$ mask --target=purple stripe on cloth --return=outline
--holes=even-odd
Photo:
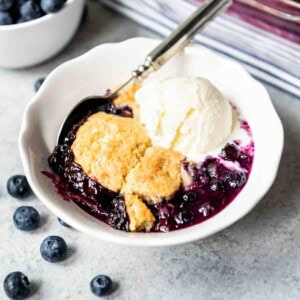
[[[228,14],[229,14],[265,30],[285,38],[297,43],[300,43],[300,5],[295,2],[295,6],[276,0],[269,1],[263,0],[243,0],[235,0],[233,5],[228,10]],[[193,3],[202,3],[204,0],[192,0]],[[294,20],[298,19],[298,21],[291,21]],[[290,21],[286,18],[292,19]],[[250,5],[246,3],[252,3]]]

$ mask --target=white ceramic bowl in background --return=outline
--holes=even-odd
[[[83,211],[74,204],[66,202],[57,194],[51,181],[40,173],[48,168],[47,159],[55,144],[58,131],[65,117],[79,100],[89,95],[103,94],[107,88],[112,88],[125,81],[136,66],[143,61],[144,56],[159,42],[151,39],[136,38],[125,41],[121,43],[101,45],[82,56],[63,64],[52,72],[47,78],[42,87],[28,105],[25,111],[19,139],[19,147],[25,173],[33,190],[39,199],[55,214],[75,228],[100,239],[130,245],[153,246],[173,245],[193,241],[210,235],[234,223],[251,210],[269,189],[275,179],[283,147],[283,128],[267,92],[263,86],[249,75],[240,65],[233,61],[219,56],[203,47],[193,46],[186,48],[184,52],[178,55],[159,71],[152,74],[148,80],[154,77],[158,78],[183,75],[207,77],[240,109],[252,128],[255,144],[255,156],[251,175],[245,187],[233,202],[217,215],[200,224],[180,230],[167,233],[130,233],[118,231],[95,219]]]
[[[60,11],[56,13],[46,15],[35,20],[19,24],[7,25],[0,26],[0,67],[5,68],[22,68],[32,66],[40,63],[54,56],[66,46],[75,33],[79,25],[83,11],[85,0],[68,0]]]

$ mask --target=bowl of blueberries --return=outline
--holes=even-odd
[[[64,48],[72,38],[76,31],[80,23],[84,8],[85,0],[0,0],[0,67],[5,68],[23,68],[32,66],[40,63],[54,56]]]

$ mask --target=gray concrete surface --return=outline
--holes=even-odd
[[[59,64],[82,53],[96,45],[103,43],[117,41],[136,36],[156,36],[150,32],[94,3],[90,3],[89,20],[82,26],[74,40],[59,56],[44,64],[30,69],[17,71],[7,70],[0,70],[0,258],[0,299],[5,299],[2,283],[6,273],[17,270],[25,272],[34,284],[34,293],[31,299],[56,300],[72,299],[76,300],[97,299],[89,292],[89,281],[95,275],[100,273],[109,274],[118,285],[116,290],[108,299],[186,299],[273,299],[300,299],[300,101],[266,84],[284,125],[285,131],[285,146],[279,173],[273,187],[252,212],[231,227],[207,239],[177,247],[149,249],[119,246],[94,240],[74,230],[67,229],[59,225],[55,217],[34,197],[25,201],[18,201],[9,197],[6,191],[6,181],[9,176],[23,172],[17,148],[17,139],[23,111],[26,104],[33,95],[33,83],[38,77],[46,75]],[[63,236],[72,248],[70,258],[62,264],[50,264],[42,260],[39,254],[39,246],[44,237],[51,234],[57,234]],[[36,232],[26,233],[15,230],[11,220],[14,209],[22,204],[32,205],[39,209],[42,215],[43,225]]]

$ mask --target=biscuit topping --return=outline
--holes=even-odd
[[[180,165],[183,155],[177,152],[159,147],[151,147],[150,140],[144,127],[137,121],[130,118],[125,118],[100,112],[89,117],[85,123],[78,129],[75,140],[71,147],[74,154],[75,162],[81,165],[85,173],[89,176],[95,179],[105,187],[116,192],[121,191],[125,199],[126,208],[130,223],[130,231],[144,230],[149,231],[153,226],[155,219],[152,213],[143,201],[153,204],[159,203],[164,199],[170,199],[179,188],[181,183],[180,172]]]
[[[180,170],[181,162],[184,158],[182,154],[178,152],[160,147],[151,147],[146,150],[145,154],[133,169],[129,173],[126,178],[126,182],[121,192],[126,196],[130,194],[137,194],[151,204],[156,204],[160,202],[164,199],[169,200],[179,188],[181,183]]]
[[[130,194],[125,197],[125,201],[127,212],[129,219],[129,227],[130,231],[140,231],[144,230],[146,231],[150,231],[155,221],[155,218],[150,210],[145,204],[139,196]]]
[[[147,148],[150,146],[150,140],[144,127],[137,121],[130,118],[125,118],[100,112],[90,116],[84,124],[78,129],[75,140],[72,146],[72,150],[75,157],[75,162],[81,165],[86,174],[94,178],[105,187],[113,191],[120,191],[125,181],[125,178],[130,170],[137,164]]]

